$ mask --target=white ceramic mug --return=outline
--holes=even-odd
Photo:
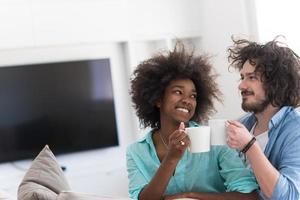
[[[208,126],[200,126],[198,127],[190,127],[185,129],[189,137],[191,142],[189,148],[189,149],[191,153],[197,153],[206,152],[210,151],[210,127]]]
[[[227,136],[226,131],[226,126],[227,120],[225,119],[212,119],[208,121],[211,132],[211,145],[225,145],[227,144],[226,140]]]

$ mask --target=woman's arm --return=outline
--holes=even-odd
[[[157,171],[154,176],[149,183],[149,184],[145,186],[139,195],[139,200],[160,200],[162,199],[168,184],[170,180],[173,175],[177,165],[179,161],[184,153],[190,142],[184,130],[184,123],[181,123],[178,130],[175,131],[170,135],[169,140],[168,150],[166,155],[163,159]],[[184,145],[181,144],[180,141],[185,141]]]
[[[149,183],[150,184],[146,185],[139,195],[139,200],[158,200],[162,199],[163,196],[167,186],[172,176],[177,164],[179,160],[178,161],[174,160],[169,160],[169,159],[165,157],[160,165],[160,166],[152,179]]]
[[[258,195],[256,191],[254,191],[250,193],[229,192],[221,193],[200,193],[196,192],[182,193],[165,197],[164,200],[171,200],[181,198],[192,198],[202,200],[257,200],[259,199]]]

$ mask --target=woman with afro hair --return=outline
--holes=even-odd
[[[228,199],[232,200],[239,199],[257,199],[257,184],[250,170],[246,168],[235,151],[226,146],[212,146],[210,152],[198,153],[192,153],[187,150],[190,141],[185,131],[185,127],[200,126],[201,123],[205,122],[214,111],[214,100],[221,101],[221,94],[215,81],[216,76],[206,57],[202,56],[196,56],[192,53],[187,53],[182,43],[177,43],[174,50],[165,55],[159,54],[139,64],[135,70],[131,82],[131,96],[138,118],[143,126],[151,128],[150,132],[142,139],[130,145],[127,150],[127,168],[129,180],[129,194],[132,199],[153,200],[187,198],[217,200]]]

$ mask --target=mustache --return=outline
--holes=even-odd
[[[249,90],[245,90],[241,91],[241,93],[242,97],[244,95],[252,95],[255,93],[253,91]]]

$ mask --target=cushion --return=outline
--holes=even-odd
[[[58,195],[61,191],[70,190],[70,187],[67,181],[61,168],[52,152],[47,144],[42,151],[38,155],[34,160],[25,175],[18,189],[18,200],[56,200]]]
[[[0,200],[13,200],[16,199],[11,196],[11,195],[4,191],[0,190]]]
[[[69,191],[63,191],[65,192],[61,192],[58,197],[57,200],[130,200],[129,198],[113,197],[105,196],[101,196],[89,194],[75,192]]]

